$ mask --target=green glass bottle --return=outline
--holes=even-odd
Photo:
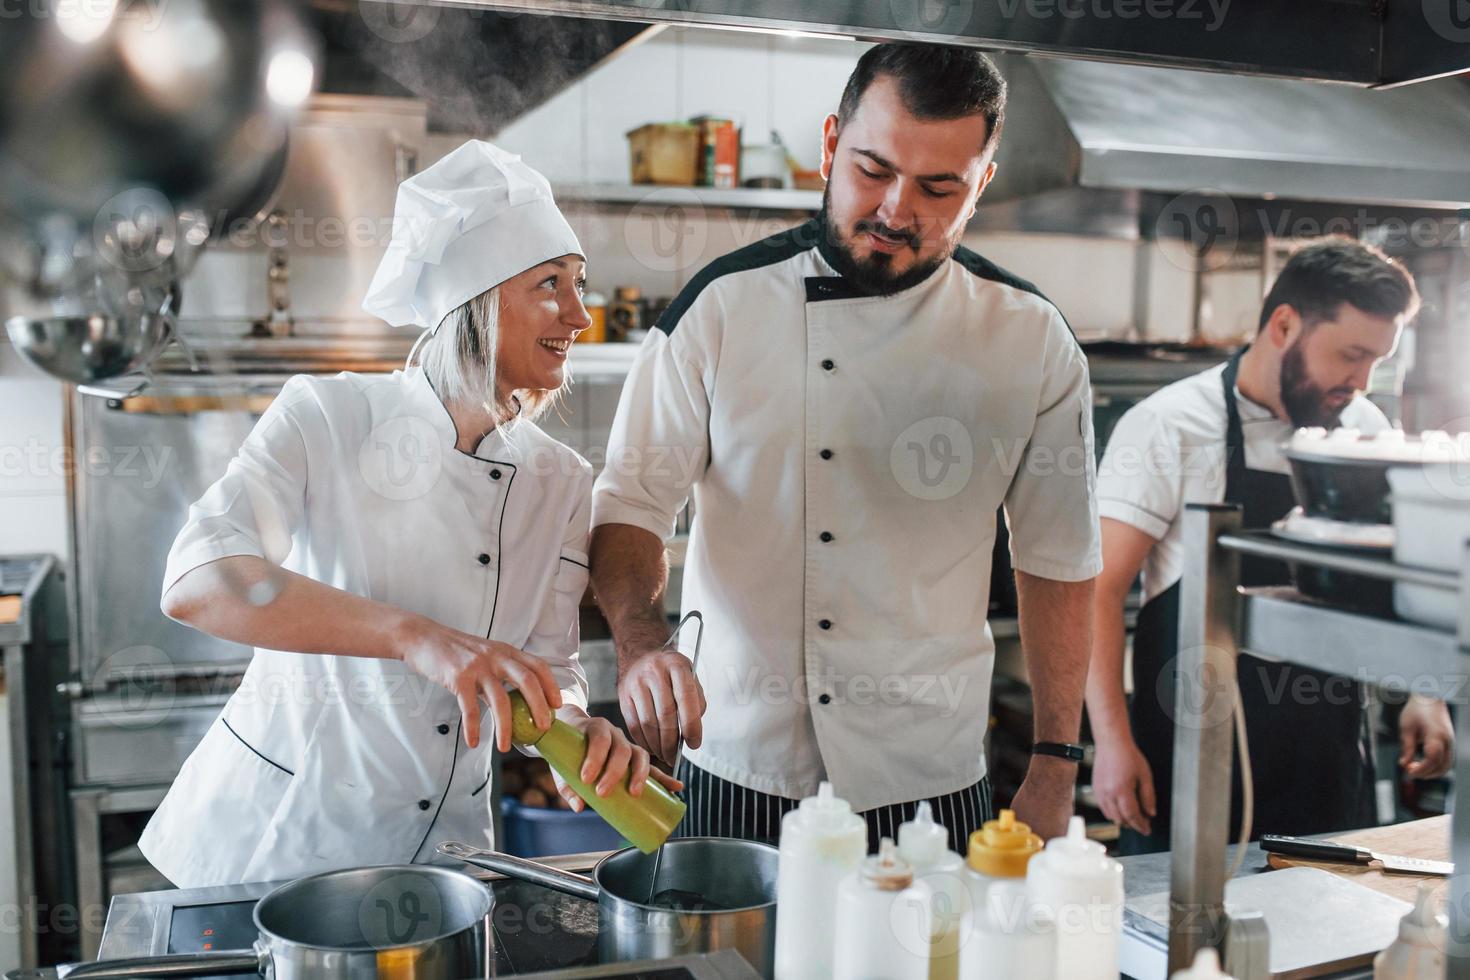
[[[543,733],[536,728],[528,706],[520,694],[512,691],[510,695],[513,715],[512,738],[516,744],[532,746],[576,793],[620,834],[645,854],[652,853],[664,843],[685,815],[687,805],[651,778],[639,797],[632,796],[628,789],[628,777],[606,797],[597,796],[594,788],[581,779],[580,772],[587,750],[587,736],[559,718]]]

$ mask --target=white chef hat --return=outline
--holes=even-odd
[[[363,300],[363,310],[396,326],[416,326],[433,331],[457,307],[495,286],[543,262],[569,254],[584,254],[575,234],[555,204],[548,180],[515,156],[485,141],[470,140],[422,172],[402,182],[397,193],[391,241]]]

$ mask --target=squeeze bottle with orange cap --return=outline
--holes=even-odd
[[[925,980],[929,977],[933,890],[923,881],[916,879],[912,868],[900,857],[892,838],[883,838],[878,855],[866,859],[842,880],[838,890],[832,980]]]
[[[1016,820],[1014,810],[1002,809],[996,819],[985,822],[981,828],[970,835],[967,859],[968,870],[966,878],[971,894],[971,906],[977,910],[984,907],[985,894],[991,883],[1001,880],[1025,879],[1029,860],[1043,849],[1043,843],[1027,824]]]
[[[1068,980],[1117,980],[1119,967],[1122,909],[1124,897],[1122,864],[1106,855],[1104,846],[1087,839],[1083,818],[1072,816],[1067,835],[1049,840],[1043,851],[1028,862],[1027,887],[1033,901],[1055,920],[1057,937],[1057,975]]]
[[[930,980],[957,980],[959,967],[959,953],[963,921],[972,906],[964,860],[948,848],[948,830],[933,820],[929,802],[923,801],[918,804],[914,819],[899,825],[897,853],[913,870],[916,878],[929,886],[934,891],[929,976]]]
[[[849,803],[835,796],[831,784],[823,781],[816,796],[807,798],[782,818],[776,904],[780,910],[776,923],[775,980],[828,980],[832,977],[837,893],[841,881],[863,861],[867,845],[866,820],[853,813]]]

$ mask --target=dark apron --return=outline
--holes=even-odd
[[[1347,679],[1304,668],[1269,662],[1241,653],[1237,665],[1254,781],[1253,839],[1264,834],[1307,835],[1376,825],[1372,744],[1364,689]],[[1128,855],[1169,849],[1175,728],[1172,722],[1179,623],[1180,582],[1146,603],[1138,617],[1133,644],[1134,694],[1129,708],[1133,736],[1152,771],[1158,809],[1148,837],[1124,828],[1118,849]],[[1249,469],[1235,394],[1241,351],[1232,358],[1222,376],[1227,416],[1225,501],[1242,507],[1246,529],[1266,529],[1296,504],[1287,475]],[[1241,584],[1251,586],[1289,584],[1289,570],[1281,562],[1249,556],[1241,556]],[[1242,811],[1239,756],[1236,752],[1231,805],[1231,836],[1238,836]]]

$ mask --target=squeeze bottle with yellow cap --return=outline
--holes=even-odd
[[[777,917],[775,947],[775,980],[830,980],[832,973],[836,899],[840,882],[862,862],[867,846],[867,826],[864,819],[854,813],[848,802],[835,796],[831,783],[823,781],[816,796],[808,797],[783,817],[780,830],[777,905],[781,912]]]
[[[930,939],[932,932],[932,890],[924,881],[916,879],[912,868],[900,857],[892,838],[883,838],[878,856],[866,858],[855,871],[845,877],[838,888],[832,980],[927,980],[930,966]]]
[[[512,739],[517,745],[532,746],[582,799],[625,839],[645,853],[651,853],[664,843],[684,816],[687,805],[650,778],[639,797],[629,794],[627,777],[605,797],[597,796],[595,788],[581,779],[580,772],[587,753],[587,736],[562,720],[554,719],[549,729],[544,732],[537,729],[527,704],[519,693],[512,691],[510,697],[512,712]]]
[[[930,980],[957,980],[962,923],[971,906],[971,901],[964,859],[948,849],[948,829],[933,820],[929,802],[923,801],[918,804],[914,819],[900,824],[898,831],[898,855],[912,868],[916,878],[929,885],[934,892],[929,975]]]
[[[985,822],[981,828],[970,835],[967,859],[968,871],[966,877],[970,889],[972,907],[977,910],[984,907],[985,894],[991,883],[1001,880],[1025,879],[1030,858],[1042,850],[1043,843],[1027,824],[1016,820],[1014,810],[1002,809],[996,819]]]

